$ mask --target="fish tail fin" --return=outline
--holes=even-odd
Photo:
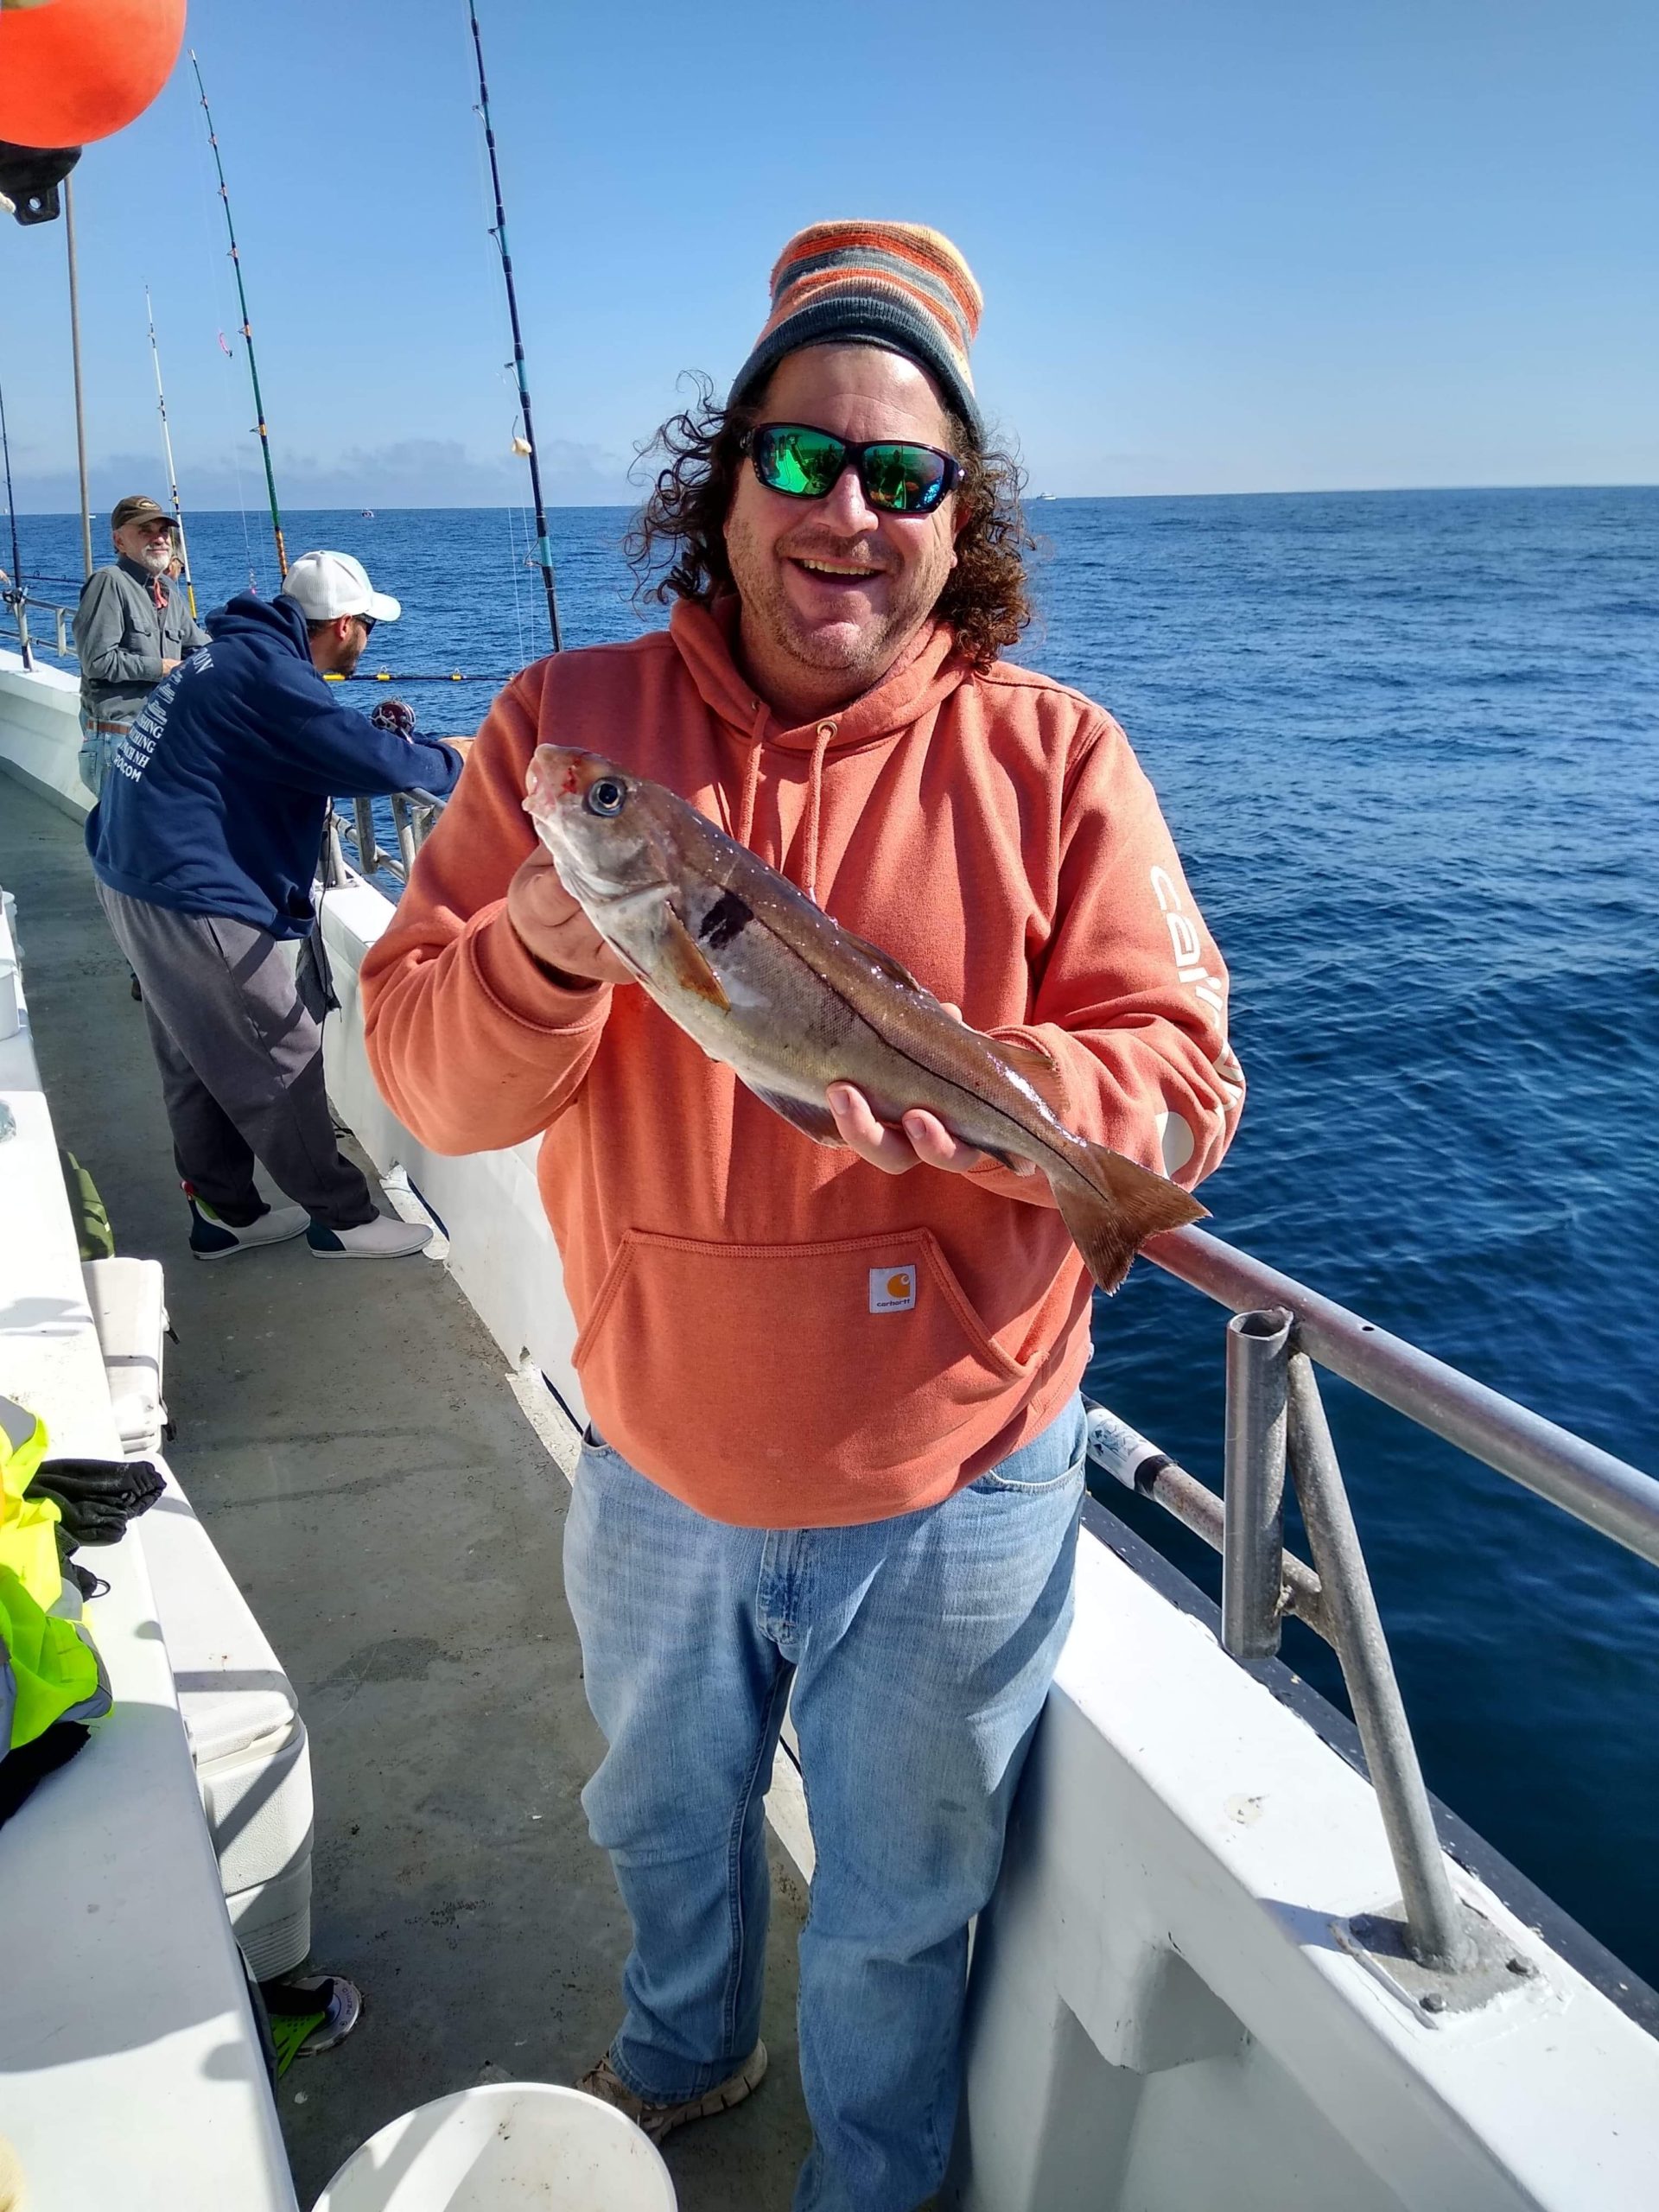
[[[1052,1187],[1062,1219],[1097,1285],[1109,1294],[1121,1286],[1142,1242],[1154,1235],[1207,1217],[1207,1210],[1174,1183],[1103,1145],[1089,1144],[1088,1173],[1052,1178]]]

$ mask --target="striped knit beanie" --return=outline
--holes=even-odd
[[[968,358],[983,308],[982,293],[964,258],[943,234],[920,225],[842,219],[814,224],[800,232],[785,245],[771,274],[772,315],[730,389],[728,406],[751,400],[784,356],[806,345],[844,341],[877,345],[911,359],[933,377],[949,404],[966,423],[977,441],[983,434]]]

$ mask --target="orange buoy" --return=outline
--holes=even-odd
[[[185,0],[46,0],[46,4],[0,8],[0,139],[38,148],[77,146],[110,136],[140,115],[161,91],[181,49],[185,23]]]

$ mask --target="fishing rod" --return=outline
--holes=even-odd
[[[257,432],[260,442],[280,580],[285,579],[289,565],[286,551],[242,271],[222,161],[196,54],[192,48],[189,56],[194,73],[219,180],[219,192],[224,209],[238,300],[242,314],[241,333],[246,351],[257,417]]]
[[[3,386],[0,386],[0,456],[3,460],[10,536],[12,573],[0,595],[0,601],[16,613],[23,671],[33,671],[34,658],[28,631],[26,613],[27,594],[22,582],[21,558],[12,486],[11,469]]]
[[[190,569],[183,518],[169,429],[150,295],[148,286],[144,287],[149,346],[151,351],[158,400],[158,407],[170,498],[176,525],[183,582],[193,621],[198,614]]]
[[[69,177],[63,179],[63,202],[67,270],[69,312],[84,580],[92,575],[93,564],[85,414],[76,239],[73,191]]]
[[[484,128],[494,201],[494,225],[491,233],[499,247],[507,300],[524,432],[522,445],[529,466],[537,535],[536,555],[543,582],[553,651],[562,649],[562,636],[548,527],[533,428],[522,334],[507,234],[495,139],[491,119],[480,33],[475,0],[467,0],[471,33],[475,53],[479,92],[479,113]]]

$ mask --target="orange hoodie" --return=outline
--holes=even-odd
[[[695,1510],[753,1527],[833,1526],[895,1516],[937,1503],[1042,1429],[1078,1384],[1090,1354],[1090,1285],[1042,1179],[988,1165],[967,1176],[918,1167],[899,1178],[802,1137],[702,1052],[635,986],[557,988],[524,949],[504,911],[508,881],[535,842],[522,802],[530,754],[539,741],[590,748],[679,791],[984,1029],[1040,1042],[1059,1065],[1052,1102],[1074,1128],[1192,1185],[1218,1163],[1237,1121],[1243,1081],[1225,1040],[1225,971],[1192,899],[1153,791],[1115,721],[1077,693],[1012,665],[970,670],[942,626],[906,666],[841,713],[798,728],[780,728],[733,659],[734,601],[712,611],[681,601],[665,633],[550,658],[518,676],[496,701],[389,928],[362,967],[368,1054],[383,1095],[423,1145],[450,1154],[508,1147],[542,1133],[538,1178],[581,1333],[574,1356],[594,1425],[630,1462]]]

